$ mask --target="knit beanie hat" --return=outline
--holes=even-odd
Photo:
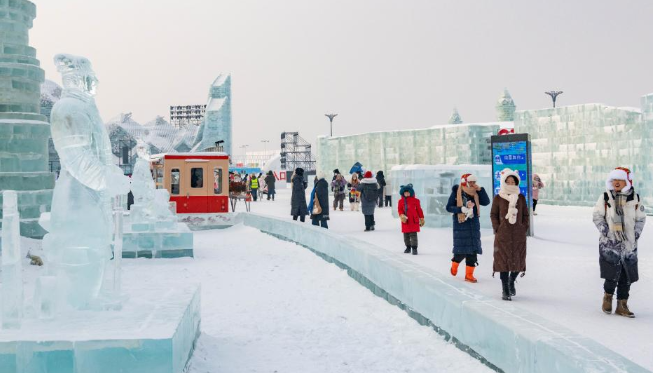
[[[412,184],[406,184],[408,185],[404,185],[400,186],[400,194],[403,198],[404,193],[407,191],[409,192],[411,197],[414,197],[415,195],[414,189]]]
[[[626,186],[622,190],[623,193],[627,192],[631,189],[633,185],[632,180],[632,174],[628,168],[622,167],[618,167],[611,171],[606,182],[606,186],[607,190],[614,190],[612,183],[613,180],[626,180]]]
[[[373,176],[372,172],[370,171],[366,171],[364,175],[364,178],[372,178]]]

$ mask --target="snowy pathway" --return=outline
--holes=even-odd
[[[224,230],[195,232],[195,259],[155,260],[126,260],[125,276],[127,282],[140,280],[169,282],[194,280],[202,283],[202,335],[190,364],[190,373],[245,372],[455,372],[491,372],[488,368],[447,342],[430,328],[421,326],[403,311],[375,295],[349,277],[345,271],[323,260],[305,248],[277,239],[253,229],[240,225]]]
[[[527,276],[518,280],[514,304],[554,321],[580,334],[591,338],[648,369],[653,371],[653,295],[653,217],[649,216],[648,221],[639,244],[639,259],[640,281],[632,285],[630,307],[637,315],[637,319],[627,319],[602,313],[600,308],[603,291],[598,266],[598,234],[591,220],[591,208],[538,205],[539,216],[535,216],[535,237],[528,240]],[[398,220],[391,217],[389,208],[377,209],[375,218],[377,223],[375,232],[363,232],[364,220],[361,212],[351,212],[346,205],[346,211],[331,212],[330,227],[332,231],[373,243],[437,272],[449,276],[452,241],[452,232],[450,228],[443,229],[425,228],[419,235],[419,255],[415,256],[402,254],[404,247]],[[497,275],[492,279],[492,258],[493,236],[491,230],[482,230],[484,255],[479,256],[480,265],[475,274],[480,282],[468,286],[487,296],[500,299],[500,282]],[[266,201],[252,203],[252,212],[289,218],[290,189],[280,190],[274,203]],[[481,208],[481,214],[489,214],[490,206]],[[458,275],[457,280],[463,282],[464,271]]]

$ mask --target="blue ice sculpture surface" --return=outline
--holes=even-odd
[[[131,185],[131,190],[134,196],[134,203],[131,208],[131,220],[133,225],[144,226],[146,231],[148,226],[154,223],[154,209],[155,191],[156,187],[150,171],[149,152],[147,144],[140,139],[137,142],[137,152],[138,158],[135,164],[132,176]],[[135,230],[141,230],[135,227]]]
[[[12,190],[4,190],[3,195],[2,257],[1,261],[2,275],[1,312],[3,329],[12,328],[20,328],[23,311],[23,292],[22,269],[22,259],[20,241],[20,225],[17,198],[17,192]]]
[[[224,141],[224,150],[227,154],[232,155],[232,129],[231,106],[231,74],[220,74],[215,80],[211,86],[204,121],[200,126],[195,139],[192,151],[204,151],[205,149],[214,147],[218,141]]]
[[[103,281],[106,266],[111,257],[111,245],[113,229],[111,198],[118,195],[125,195],[129,190],[129,180],[120,168],[113,164],[109,137],[95,103],[94,97],[98,81],[88,58],[59,53],[53,61],[61,74],[64,88],[61,100],[53,107],[51,115],[52,138],[60,159],[62,169],[54,191],[51,216],[40,219],[48,233],[44,238],[43,247],[48,261],[50,274],[56,276],[57,299],[61,306],[77,309],[89,308],[95,304]]]

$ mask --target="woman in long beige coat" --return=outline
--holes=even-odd
[[[494,197],[490,214],[493,228],[495,234],[493,272],[499,272],[502,283],[502,299],[510,301],[511,297],[516,295],[515,281],[520,272],[526,272],[526,238],[530,223],[529,212],[525,197],[521,194],[519,189],[520,179],[517,171],[505,169],[501,173],[501,184],[499,194]]]

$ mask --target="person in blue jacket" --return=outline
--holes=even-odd
[[[453,256],[451,266],[451,274],[455,277],[457,274],[459,265],[463,259],[466,261],[466,270],[465,281],[476,283],[477,279],[473,276],[475,268],[478,263],[477,255],[482,254],[480,226],[480,206],[487,206],[491,202],[484,188],[477,184],[477,179],[473,174],[467,173],[462,176],[460,185],[454,185],[446,207],[447,211],[453,214]]]

